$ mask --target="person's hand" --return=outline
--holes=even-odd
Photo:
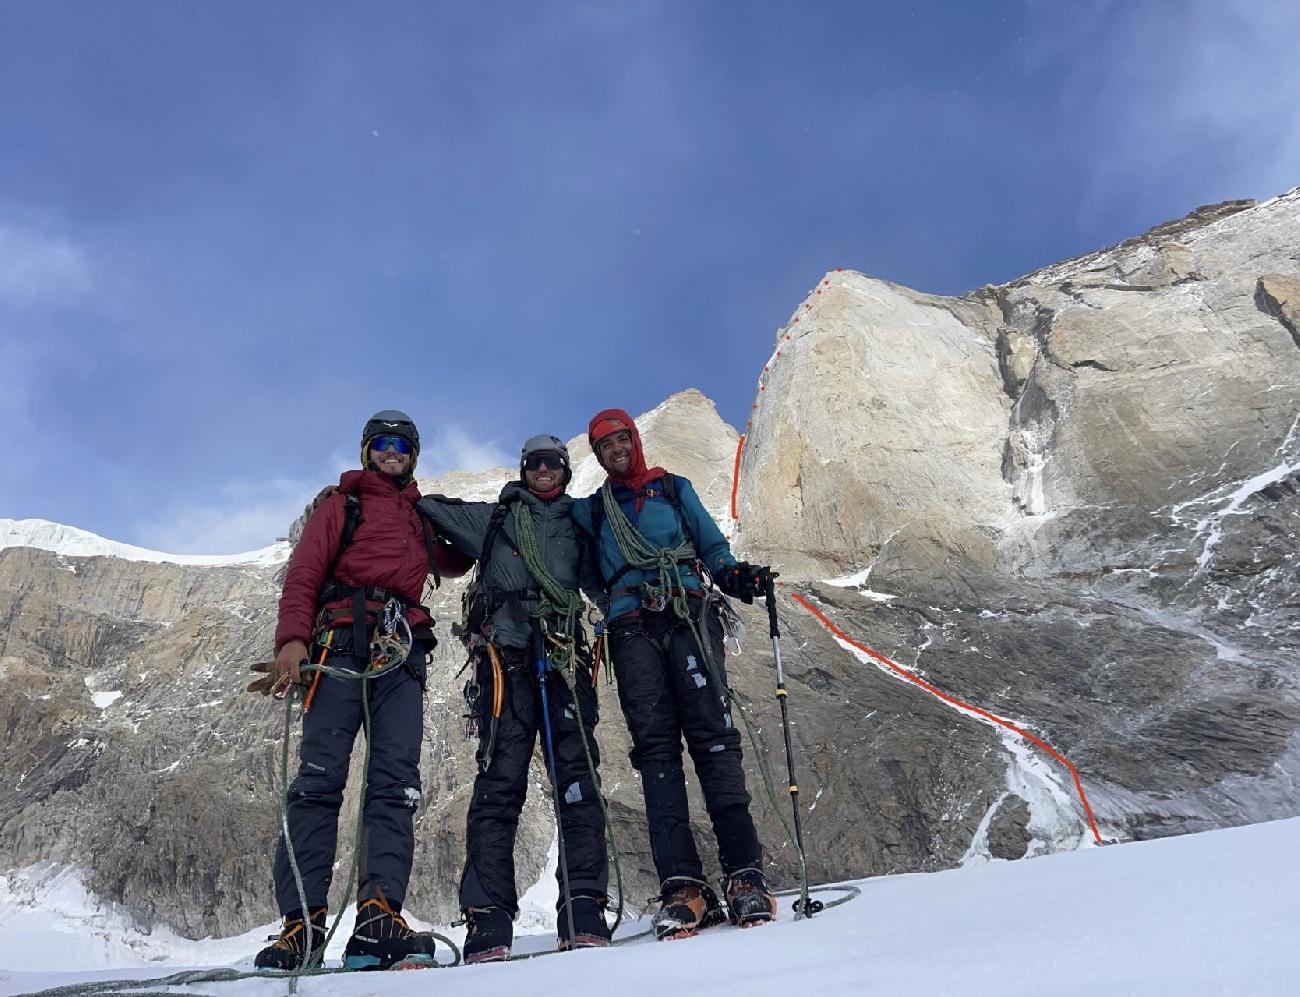
[[[284,645],[276,656],[275,663],[279,685],[299,684],[303,681],[299,664],[307,658],[308,650],[306,644],[300,640],[291,640]]]
[[[730,568],[724,569],[717,578],[718,585],[724,593],[739,599],[746,604],[752,604],[757,596],[763,595],[770,580],[779,576],[768,566],[756,566],[743,561]]]
[[[302,680],[300,664],[307,656],[307,645],[299,640],[291,640],[283,646],[274,661],[257,663],[251,666],[250,670],[257,673],[264,673],[263,677],[256,679],[246,687],[248,692],[257,692],[263,695],[278,695],[291,684],[299,684]]]

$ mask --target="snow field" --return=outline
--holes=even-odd
[[[617,991],[622,997],[710,991],[747,994],[987,995],[992,994],[1079,995],[1291,995],[1297,991],[1292,947],[1300,920],[1300,818],[1225,830],[1051,855],[1011,863],[998,861],[934,874],[916,874],[861,880],[862,896],[807,921],[791,921],[786,897],[780,923],[744,931],[725,926],[679,943],[642,942],[512,963],[410,973],[336,975],[303,980],[297,988],[303,995],[447,995],[553,994],[574,990]],[[14,912],[14,890],[7,885],[0,895],[0,966],[0,994],[21,993],[93,979],[164,976],[182,967],[232,965],[247,968],[266,928],[232,939],[186,942],[159,932],[146,950],[114,937],[121,925],[96,908],[75,909],[76,892],[43,891],[40,905]],[[286,991],[282,980],[200,984],[188,991],[232,997],[272,997]],[[541,951],[554,946],[550,929],[517,939],[516,951]],[[92,932],[102,935],[93,954],[74,937]]]

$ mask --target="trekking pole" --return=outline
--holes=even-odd
[[[550,780],[552,784],[557,832],[557,839],[564,903],[568,925],[570,946],[574,945],[576,934],[573,918],[572,902],[565,844],[563,834],[561,812],[561,799],[554,751],[547,690],[547,676],[549,665],[541,623],[535,620],[534,637],[537,642],[536,672],[538,681],[542,711],[545,753]]]
[[[793,752],[790,736],[787,703],[788,692],[785,686],[780,644],[774,580],[769,576],[765,580],[765,595],[769,619],[770,633],[777,675],[776,694],[780,707],[788,774],[788,786],[794,814],[794,827],[801,874],[801,898],[795,905],[796,916],[810,917],[822,909],[822,902],[810,899],[798,796],[799,792],[795,776]]]

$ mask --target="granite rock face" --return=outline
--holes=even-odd
[[[1264,203],[1234,202],[1208,207],[1117,246],[958,298],[927,296],[852,272],[830,272],[778,334],[743,453],[737,547],[752,560],[773,560],[849,634],[905,664],[943,690],[1037,731],[1078,766],[1104,835],[1138,837],[1292,815],[1300,808],[1300,699],[1294,662],[1300,589],[1300,342],[1295,335],[1300,286],[1300,190]],[[1046,797],[1031,803],[1027,828],[1084,820],[1067,771],[1031,771]],[[1001,807],[974,853],[1008,852]],[[1025,757],[1004,745],[1008,793],[1025,777]],[[842,587],[837,594],[818,581],[832,575]]]

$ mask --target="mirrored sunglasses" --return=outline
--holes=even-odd
[[[384,452],[391,448],[399,454],[408,454],[412,452],[412,446],[410,442],[402,437],[394,435],[382,435],[371,438],[370,449],[379,452]]]

